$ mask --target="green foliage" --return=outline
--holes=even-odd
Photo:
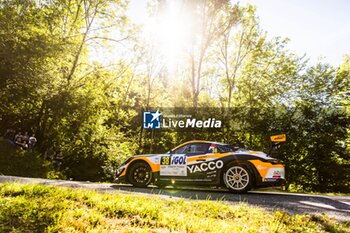
[[[21,176],[26,177],[26,176],[42,178],[57,178],[64,179],[64,176],[58,172],[54,173],[52,165],[47,161],[42,158],[40,153],[36,152],[31,153],[13,145],[8,145],[6,141],[0,136],[0,174],[7,175]],[[55,177],[52,175],[55,174]]]
[[[335,70],[324,65],[319,64],[314,67],[309,68],[306,73],[300,77],[303,80],[297,90],[300,100],[295,102],[295,110],[288,112],[284,119],[289,124],[287,133],[289,136],[291,143],[284,149],[283,156],[289,166],[291,177],[291,181],[301,185],[304,190],[310,190],[328,192],[334,191],[339,192],[349,192],[350,188],[349,177],[350,171],[349,154],[347,142],[348,138],[349,120],[349,115],[347,112],[339,91],[342,87],[335,83],[340,81]]]
[[[121,77],[117,77],[117,72],[110,71],[102,72],[99,65],[91,65],[91,70],[86,69],[88,48],[86,43],[96,40],[104,40],[111,39],[102,36],[108,30],[112,30],[116,25],[121,26],[125,24],[125,19],[120,11],[125,8],[125,3],[121,1],[112,6],[102,1],[89,0],[91,1],[60,1],[54,4],[40,4],[36,1],[1,1],[0,16],[0,26],[1,34],[0,45],[2,53],[0,64],[0,96],[1,102],[0,109],[1,129],[14,128],[18,130],[35,132],[39,141],[38,149],[42,155],[51,146],[58,154],[61,150],[65,158],[64,171],[65,175],[75,179],[88,179],[93,180],[113,178],[110,169],[102,168],[114,166],[126,157],[134,153],[131,139],[127,139],[121,129],[127,125],[119,115],[124,111],[126,115],[133,115],[132,111],[126,110],[118,102],[128,96],[125,86],[111,85],[116,77],[127,81],[131,74],[130,72]],[[124,95],[115,97],[116,92]],[[116,69],[124,69],[120,64]],[[117,103],[118,110],[114,109]],[[124,149],[121,155],[120,148]],[[103,19],[104,23],[97,21]]]
[[[297,215],[293,216],[280,211],[270,212],[241,203],[236,205],[229,205],[224,202],[201,201],[169,200],[160,198],[142,197],[137,195],[117,194],[100,194],[93,191],[87,191],[50,187],[38,185],[26,185],[14,183],[0,184],[0,232],[88,232],[109,232],[113,231],[134,232],[166,232],[170,231],[183,232],[275,232],[348,232],[348,223],[339,223],[326,216],[316,217],[317,216]]]

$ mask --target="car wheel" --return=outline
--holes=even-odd
[[[128,173],[128,179],[131,184],[136,187],[145,187],[149,185],[151,183],[152,179],[152,172],[150,167],[147,163],[143,162],[136,162],[136,163],[132,165]]]
[[[231,192],[238,193],[244,193],[250,190],[251,188],[252,180],[252,176],[247,168],[243,166],[235,164],[230,164],[232,165],[227,166],[227,168],[223,174],[223,180],[226,186]]]

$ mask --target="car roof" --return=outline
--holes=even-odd
[[[186,145],[188,143],[197,143],[195,142],[204,143],[219,144],[220,145],[228,145],[225,143],[217,142],[213,141],[199,140],[194,140],[186,142],[185,141]]]
[[[211,141],[201,140],[190,140],[192,141],[188,141],[177,146],[172,150],[174,150],[188,144],[193,143],[207,143],[221,145],[229,145],[224,143]]]

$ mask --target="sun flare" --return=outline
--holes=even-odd
[[[169,71],[173,71],[179,63],[181,61],[181,57],[186,47],[190,42],[191,32],[190,24],[191,20],[188,14],[183,11],[180,4],[173,2],[169,2],[166,6],[161,12],[155,16],[149,17],[146,22],[144,26],[144,31],[146,36],[151,38],[152,42],[156,45],[156,48],[160,53]]]

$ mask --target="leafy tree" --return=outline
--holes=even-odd
[[[308,69],[304,74],[300,76],[298,91],[299,99],[295,103],[295,107],[287,109],[281,115],[281,125],[283,125],[288,136],[288,142],[283,149],[280,155],[287,165],[289,169],[289,181],[301,189],[328,192],[334,191],[345,192],[349,191],[348,175],[349,173],[349,154],[346,148],[347,131],[349,127],[349,119],[344,107],[341,106],[341,98],[338,98],[338,87],[339,78],[335,69],[323,64],[319,64]]]
[[[198,107],[198,99],[202,88],[201,81],[204,75],[205,63],[208,55],[208,51],[215,41],[224,31],[228,27],[232,27],[233,23],[228,25],[221,20],[225,9],[229,8],[232,15],[229,20],[233,22],[236,14],[234,6],[231,9],[228,1],[222,0],[210,0],[202,1],[192,0],[190,1],[186,1],[186,5],[190,10],[188,11],[192,13],[192,19],[190,28],[192,32],[191,41],[187,49],[188,66],[188,70],[190,81],[192,101],[195,109]]]

